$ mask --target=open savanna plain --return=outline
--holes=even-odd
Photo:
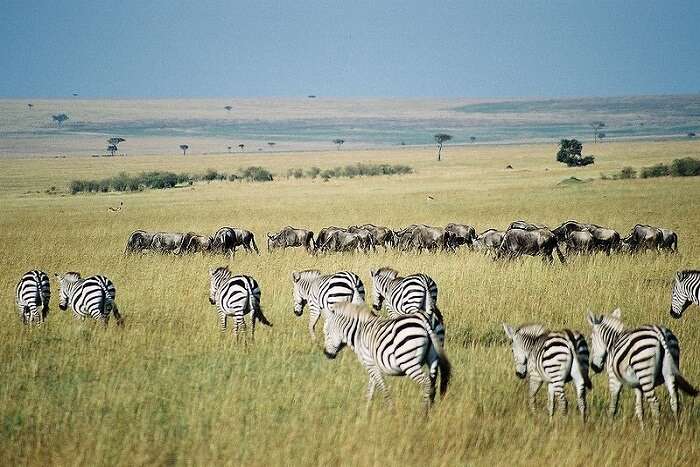
[[[688,380],[700,386],[700,310],[693,306],[679,322],[669,316],[671,280],[676,270],[700,267],[700,184],[697,178],[667,178],[603,181],[599,176],[627,166],[640,167],[700,154],[700,144],[692,141],[610,143],[585,147],[598,156],[592,168],[571,169],[554,162],[555,145],[447,147],[439,164],[431,149],[409,149],[214,156],[155,156],[108,158],[16,158],[0,161],[0,464],[5,465],[40,464],[137,465],[149,464],[314,465],[553,465],[698,465],[700,461],[700,402],[685,397],[679,426],[673,423],[665,390],[658,388],[663,413],[659,431],[649,422],[643,432],[633,417],[633,392],[623,391],[620,415],[612,422],[604,414],[609,400],[606,376],[594,375],[588,423],[582,424],[574,410],[548,423],[542,390],[536,415],[526,409],[526,384],[515,377],[510,347],[500,323],[541,322],[553,328],[568,327],[590,334],[585,311],[608,312],[619,306],[629,326],[655,322],[669,326],[681,341],[681,367]],[[391,410],[379,398],[365,411],[366,373],[348,348],[334,362],[323,357],[321,340],[309,340],[306,317],[293,316],[291,271],[315,267],[327,273],[347,268],[361,275],[371,300],[369,269],[389,265],[404,273],[422,271],[437,280],[447,332],[446,349],[454,369],[447,397],[438,401],[427,420],[420,416],[420,388],[401,378],[387,379],[396,403]],[[522,219],[553,225],[570,218],[613,227],[624,234],[637,222],[673,228],[679,235],[679,255],[570,257],[567,264],[546,265],[536,257],[501,263],[472,251],[420,255],[394,252],[310,256],[301,251],[265,252],[266,233],[288,225],[313,229],[371,222],[396,228],[412,223],[470,223],[480,231]],[[108,275],[117,285],[117,302],[126,320],[124,329],[74,321],[69,312],[59,312],[57,282],[52,282],[51,312],[43,327],[22,327],[14,306],[14,286],[22,273],[36,267],[52,273],[71,270]],[[220,256],[123,256],[125,241],[133,229],[211,233],[223,225],[243,226],[255,232],[262,255],[237,253],[233,260]],[[254,343],[218,332],[216,313],[208,301],[208,268],[226,264],[235,272],[253,275],[261,285],[264,311],[275,327],[258,327]],[[213,182],[160,191],[73,195],[67,193],[69,180],[155,170],[202,173],[209,168],[231,173],[250,165],[261,165],[277,175],[268,183]],[[288,168],[330,167],[360,162],[397,163],[412,165],[416,173],[404,176],[322,180],[284,178]],[[122,200],[125,208],[119,213],[106,212]],[[583,182],[560,183],[573,175]],[[44,194],[53,185],[59,194]]]

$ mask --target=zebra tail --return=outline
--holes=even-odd
[[[258,320],[264,325],[271,327],[273,326],[271,322],[265,317],[263,313],[260,305],[258,303],[258,305],[255,309],[254,313]]]
[[[573,357],[572,366],[574,366],[583,379],[584,385],[587,389],[592,390],[593,386],[590,378],[588,372],[589,349],[584,337],[580,335],[575,336],[570,330],[565,329],[568,339],[571,344],[571,350],[573,353]]]
[[[442,398],[446,394],[451,376],[451,365],[438,338],[430,326],[429,323],[427,330],[431,340],[432,345],[438,356],[438,361],[440,377],[440,395]]]
[[[665,354],[664,363],[671,365],[671,370],[674,375],[676,383],[679,389],[692,397],[696,397],[699,393],[698,389],[697,389],[683,377],[675,361],[678,356],[671,351],[671,346],[673,346],[677,353],[679,352],[677,338],[667,330],[662,330],[659,334],[659,339],[663,347]],[[671,340],[670,346],[668,340]],[[671,335],[667,335],[668,332]]]

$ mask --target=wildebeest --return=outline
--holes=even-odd
[[[678,252],[678,236],[676,232],[672,230],[664,228],[660,228],[663,235],[663,241],[661,249],[674,253]]]
[[[419,252],[425,250],[433,252],[439,250],[445,250],[452,249],[453,242],[451,242],[452,234],[441,228],[424,225],[416,225],[414,224],[397,233],[399,240],[399,248],[405,251],[413,249]]]
[[[524,255],[534,256],[541,255],[544,261],[553,262],[552,252],[555,250],[561,263],[566,263],[565,259],[558,246],[558,242],[556,237],[552,232],[547,229],[527,230],[514,228],[507,231],[499,248],[497,258],[512,258]]]
[[[202,253],[210,251],[213,240],[210,236],[199,235],[191,232],[189,232],[186,237],[183,241],[183,245],[181,249],[180,248],[180,253],[193,253],[202,252]]]
[[[358,226],[367,230],[373,234],[375,244],[381,246],[385,249],[396,246],[396,237],[393,231],[386,227],[382,226],[378,226],[371,224],[363,224],[365,225]]]
[[[234,255],[237,247],[242,246],[248,252],[254,251],[259,255],[259,250],[255,242],[254,234],[247,230],[227,226],[219,229],[213,236],[211,250],[217,252]]]
[[[134,230],[130,235],[127,241],[124,253],[125,254],[140,252],[150,249],[154,233],[141,230]]]
[[[526,221],[522,220],[518,220],[513,222],[508,226],[507,230],[515,229],[528,230],[548,229],[548,226],[544,224],[530,223]]]
[[[445,227],[445,231],[450,233],[451,237],[452,247],[455,248],[462,245],[465,245],[470,248],[473,246],[473,242],[476,237],[476,233],[475,228],[469,225],[450,223]]]
[[[662,246],[664,242],[664,235],[660,229],[653,226],[638,224],[633,227],[628,236],[623,239],[625,246],[629,248],[629,251],[633,253],[641,251],[654,250],[658,251]]]
[[[356,226],[350,226],[347,230],[348,233],[357,234],[360,238],[360,248],[364,251],[376,251],[376,244],[374,236],[371,231],[365,228]]]
[[[367,245],[358,233],[353,233],[342,230],[337,230],[328,235],[324,243],[322,244],[317,244],[317,251],[320,252],[324,251],[347,252],[358,250],[361,250],[365,252],[369,252]]]
[[[572,220],[568,220],[552,231],[560,241],[565,242],[570,232],[587,230],[592,236],[594,241],[594,249],[597,251],[602,251],[609,254],[613,251],[619,250],[621,246],[621,238],[619,233],[613,229],[599,226],[595,224],[587,224]]]
[[[168,253],[179,254],[181,248],[186,234],[173,232],[158,232],[153,235],[150,247],[151,250],[163,253]]]
[[[317,237],[315,241],[316,246],[319,247],[326,243],[330,235],[337,231],[346,231],[347,229],[341,227],[331,226],[329,227],[323,228],[318,232]]]
[[[311,252],[315,249],[314,237],[313,239],[314,234],[311,230],[299,229],[290,226],[286,226],[280,231],[276,233],[267,233],[268,238],[267,242],[268,252],[275,248],[279,248],[283,249],[293,247],[304,247],[307,252]]]
[[[488,251],[496,253],[501,245],[505,232],[494,229],[488,229],[476,237],[473,242],[474,248],[484,251]]]
[[[593,253],[595,246],[595,241],[592,234],[586,230],[580,231],[573,231],[568,234],[566,238],[566,251],[567,255],[573,253],[584,254]]]

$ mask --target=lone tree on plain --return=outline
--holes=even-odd
[[[33,108],[33,104],[29,103],[27,105],[29,109],[32,109]]]
[[[230,105],[228,105],[224,107],[225,110],[230,111],[231,111],[233,107]]]
[[[567,164],[570,167],[579,167],[588,165],[594,163],[595,156],[582,156],[582,144],[576,139],[562,139],[560,142],[559,149],[556,156],[556,161]]]
[[[232,147],[233,146],[229,146],[227,147],[228,153],[231,153]]]
[[[65,121],[69,120],[69,116],[64,113],[60,113],[62,114],[52,115],[53,122],[54,120],[60,127]]]
[[[187,155],[186,154],[186,152],[189,148],[189,146],[185,144],[183,144],[178,147],[183,151],[183,156]]]
[[[111,154],[113,157],[118,149],[118,145],[122,142],[127,141],[123,138],[119,137],[113,137],[106,140],[108,141],[107,149]]]
[[[337,145],[337,150],[340,150],[340,147],[344,144],[345,140],[343,139],[335,139],[334,138],[333,143]]]
[[[452,139],[452,135],[446,134],[444,133],[434,134],[434,139],[438,147],[438,151],[437,160],[441,162],[441,151],[444,143],[451,140]]]
[[[604,122],[600,121],[595,121],[590,123],[590,125],[594,132],[594,143],[596,143],[599,138],[600,130],[604,128],[606,125]]]
[[[474,136],[470,136],[470,140],[473,144],[476,140],[476,137]]]
[[[274,142],[269,142],[267,143],[270,148],[274,147],[277,144]]]
[[[243,152],[245,147],[246,146],[242,143],[238,145],[239,148],[241,152]]]

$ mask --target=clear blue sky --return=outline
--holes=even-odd
[[[0,97],[64,97],[76,92],[89,97],[133,97],[318,96],[477,97],[620,95],[700,92],[700,1],[614,1],[557,0],[545,1],[342,0],[249,1],[125,0],[0,0]]]

